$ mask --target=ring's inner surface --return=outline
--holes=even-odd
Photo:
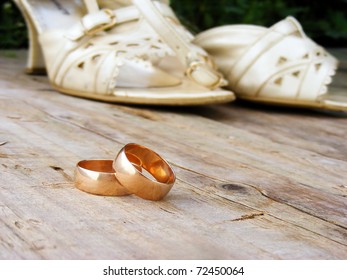
[[[85,169],[87,169],[93,171],[107,173],[115,173],[115,171],[112,166],[113,162],[112,160],[87,160],[79,163],[79,166]]]
[[[144,169],[151,175],[159,182],[164,183],[173,183],[175,180],[175,176],[172,170],[168,164],[157,154],[151,150],[143,146],[135,144],[130,144],[125,147],[125,152],[128,159],[134,166],[140,166]],[[144,171],[141,172],[146,175]]]

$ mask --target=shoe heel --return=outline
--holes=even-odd
[[[46,74],[46,69],[44,59],[42,51],[40,44],[38,40],[38,34],[36,28],[22,6],[19,0],[13,0],[21,12],[25,21],[27,27],[29,40],[29,47],[27,57],[27,64],[25,70],[26,74]]]
[[[25,71],[28,74],[45,74],[46,72],[44,59],[39,41],[38,40],[38,34],[35,28],[32,23],[28,23],[31,21],[26,19],[29,33],[29,47],[28,54],[27,63]]]

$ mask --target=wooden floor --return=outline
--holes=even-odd
[[[25,52],[0,52],[0,259],[347,259],[347,113],[332,113],[314,110],[279,108],[238,102],[224,105],[178,108],[124,106],[81,99],[57,93],[50,88],[46,77],[28,76],[23,73]],[[134,142],[148,146],[158,152],[172,164],[178,180],[168,196],[161,202],[145,201],[134,196],[122,197],[106,197],[90,195],[74,188],[74,165],[82,159],[111,158],[128,142]],[[337,53],[343,58],[342,69],[337,78],[337,86],[347,88],[346,50]]]

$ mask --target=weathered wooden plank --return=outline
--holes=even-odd
[[[0,69],[0,142],[8,142],[0,147],[0,166],[1,178],[0,191],[0,258],[59,258],[144,258],[189,259],[232,258],[237,259],[292,258],[302,259],[313,258],[345,259],[347,255],[346,154],[345,132],[346,118],[304,110],[296,111],[258,107],[240,104],[177,109],[167,108],[130,107],[96,102],[62,95],[48,89],[46,78],[22,76],[18,59],[0,58],[0,63],[11,64]],[[73,167],[78,160],[88,158],[112,158],[126,142],[138,142],[149,146],[162,154],[173,164],[179,179],[176,185],[166,200],[159,202],[147,202],[132,196],[119,198],[92,196],[79,191],[73,187]]]

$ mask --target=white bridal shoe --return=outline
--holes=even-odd
[[[216,71],[207,53],[201,48],[190,43],[193,37],[179,22],[174,13],[165,1],[135,0],[104,1],[113,7],[101,8],[103,1],[90,0],[14,0],[23,13],[29,30],[30,44],[27,71],[31,73],[41,72],[46,68],[51,84],[56,90],[71,95],[112,102],[164,105],[193,105],[229,102],[235,98],[231,91],[219,89],[226,84],[221,74]]]
[[[339,61],[306,36],[299,22],[294,17],[288,17],[270,28],[266,28],[252,25],[232,25],[213,28],[198,35],[193,42],[204,48],[207,52],[213,56],[219,68],[229,82],[228,88],[234,91],[238,98],[259,102],[309,107],[322,108],[332,110],[347,110],[347,93],[335,91],[328,87],[336,70]]]

